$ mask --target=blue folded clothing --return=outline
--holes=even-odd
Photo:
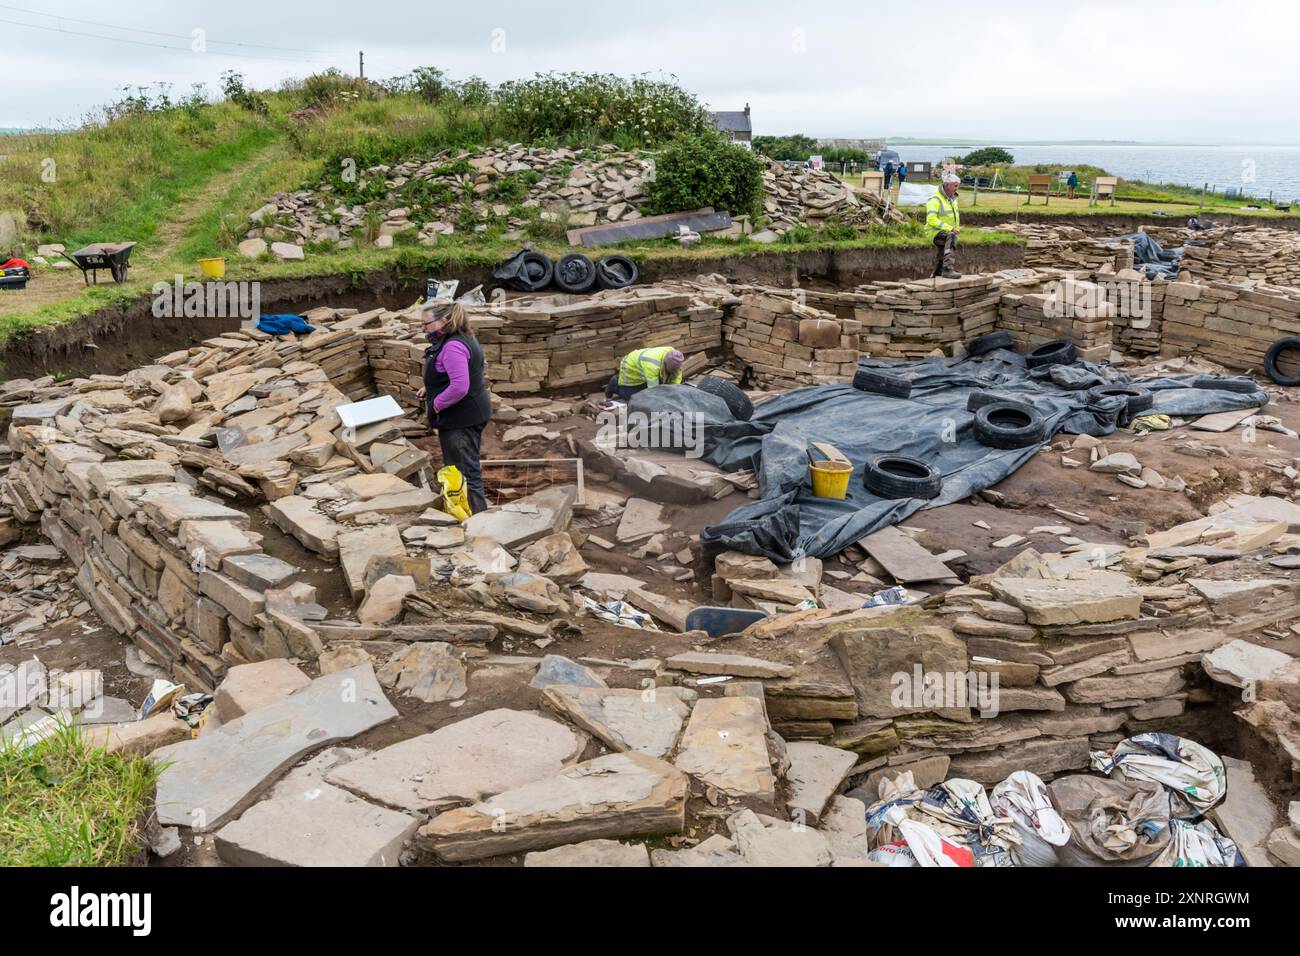
[[[257,326],[258,330],[271,335],[300,334],[309,334],[315,331],[314,327],[306,323],[301,316],[294,314],[277,314],[273,315],[261,315]]]

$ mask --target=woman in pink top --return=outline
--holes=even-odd
[[[465,478],[471,510],[474,514],[487,508],[480,462],[481,435],[491,415],[490,395],[485,381],[483,352],[469,325],[466,313],[460,304],[444,301],[426,303],[420,314],[422,327],[431,344],[424,353],[423,386],[416,395],[424,401],[430,427],[438,431],[444,464],[456,466]]]

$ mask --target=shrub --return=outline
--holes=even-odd
[[[749,150],[731,143],[714,132],[686,136],[677,140],[661,153],[657,161],[655,178],[649,185],[650,208],[653,213],[671,213],[709,206],[738,215],[757,215],[762,206],[764,162]]]
[[[963,166],[1011,165],[1014,161],[1013,155],[1008,151],[1000,147],[984,147],[973,151],[959,161]]]
[[[321,72],[308,76],[298,84],[298,91],[302,98],[303,105],[309,108],[318,107],[329,107],[340,101],[355,101],[373,96],[373,90],[368,81],[347,75],[337,68],[331,67]]]
[[[656,80],[643,76],[626,79],[608,74],[551,73],[520,81],[507,82],[496,90],[503,132],[512,139],[532,142],[548,140],[578,145],[593,142],[613,142],[625,148],[660,145],[681,134],[700,133],[713,127],[707,113],[691,93],[669,80]]]
[[[221,74],[223,92],[226,98],[252,113],[261,116],[267,116],[269,112],[269,104],[260,94],[247,90],[244,84],[242,74],[235,71],[226,71]]]

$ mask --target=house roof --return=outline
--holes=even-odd
[[[749,114],[744,111],[722,111],[711,113],[716,126],[719,130],[727,132],[748,133],[752,132],[751,120]]]

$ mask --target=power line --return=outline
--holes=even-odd
[[[123,26],[97,21],[51,14],[0,3],[0,9],[8,10],[49,19],[106,28],[113,30],[187,41],[192,41],[193,35],[173,34],[139,28]],[[339,51],[305,49],[231,41],[207,39],[207,43],[212,44],[229,45],[253,49],[261,49],[324,55],[339,55]],[[103,39],[114,39],[138,43],[141,41],[127,41],[123,38],[111,37],[58,29],[56,32],[67,32],[73,35],[92,36]],[[18,25],[31,26],[38,29],[52,30],[56,28],[6,21]],[[237,55],[229,53],[224,55]]]
[[[29,28],[66,35],[98,39],[168,50],[175,52],[194,53],[192,49],[151,42],[44,26],[5,19],[0,21],[6,25]],[[223,51],[210,51],[211,55],[297,63],[302,63],[318,65],[323,61],[293,59]]]

